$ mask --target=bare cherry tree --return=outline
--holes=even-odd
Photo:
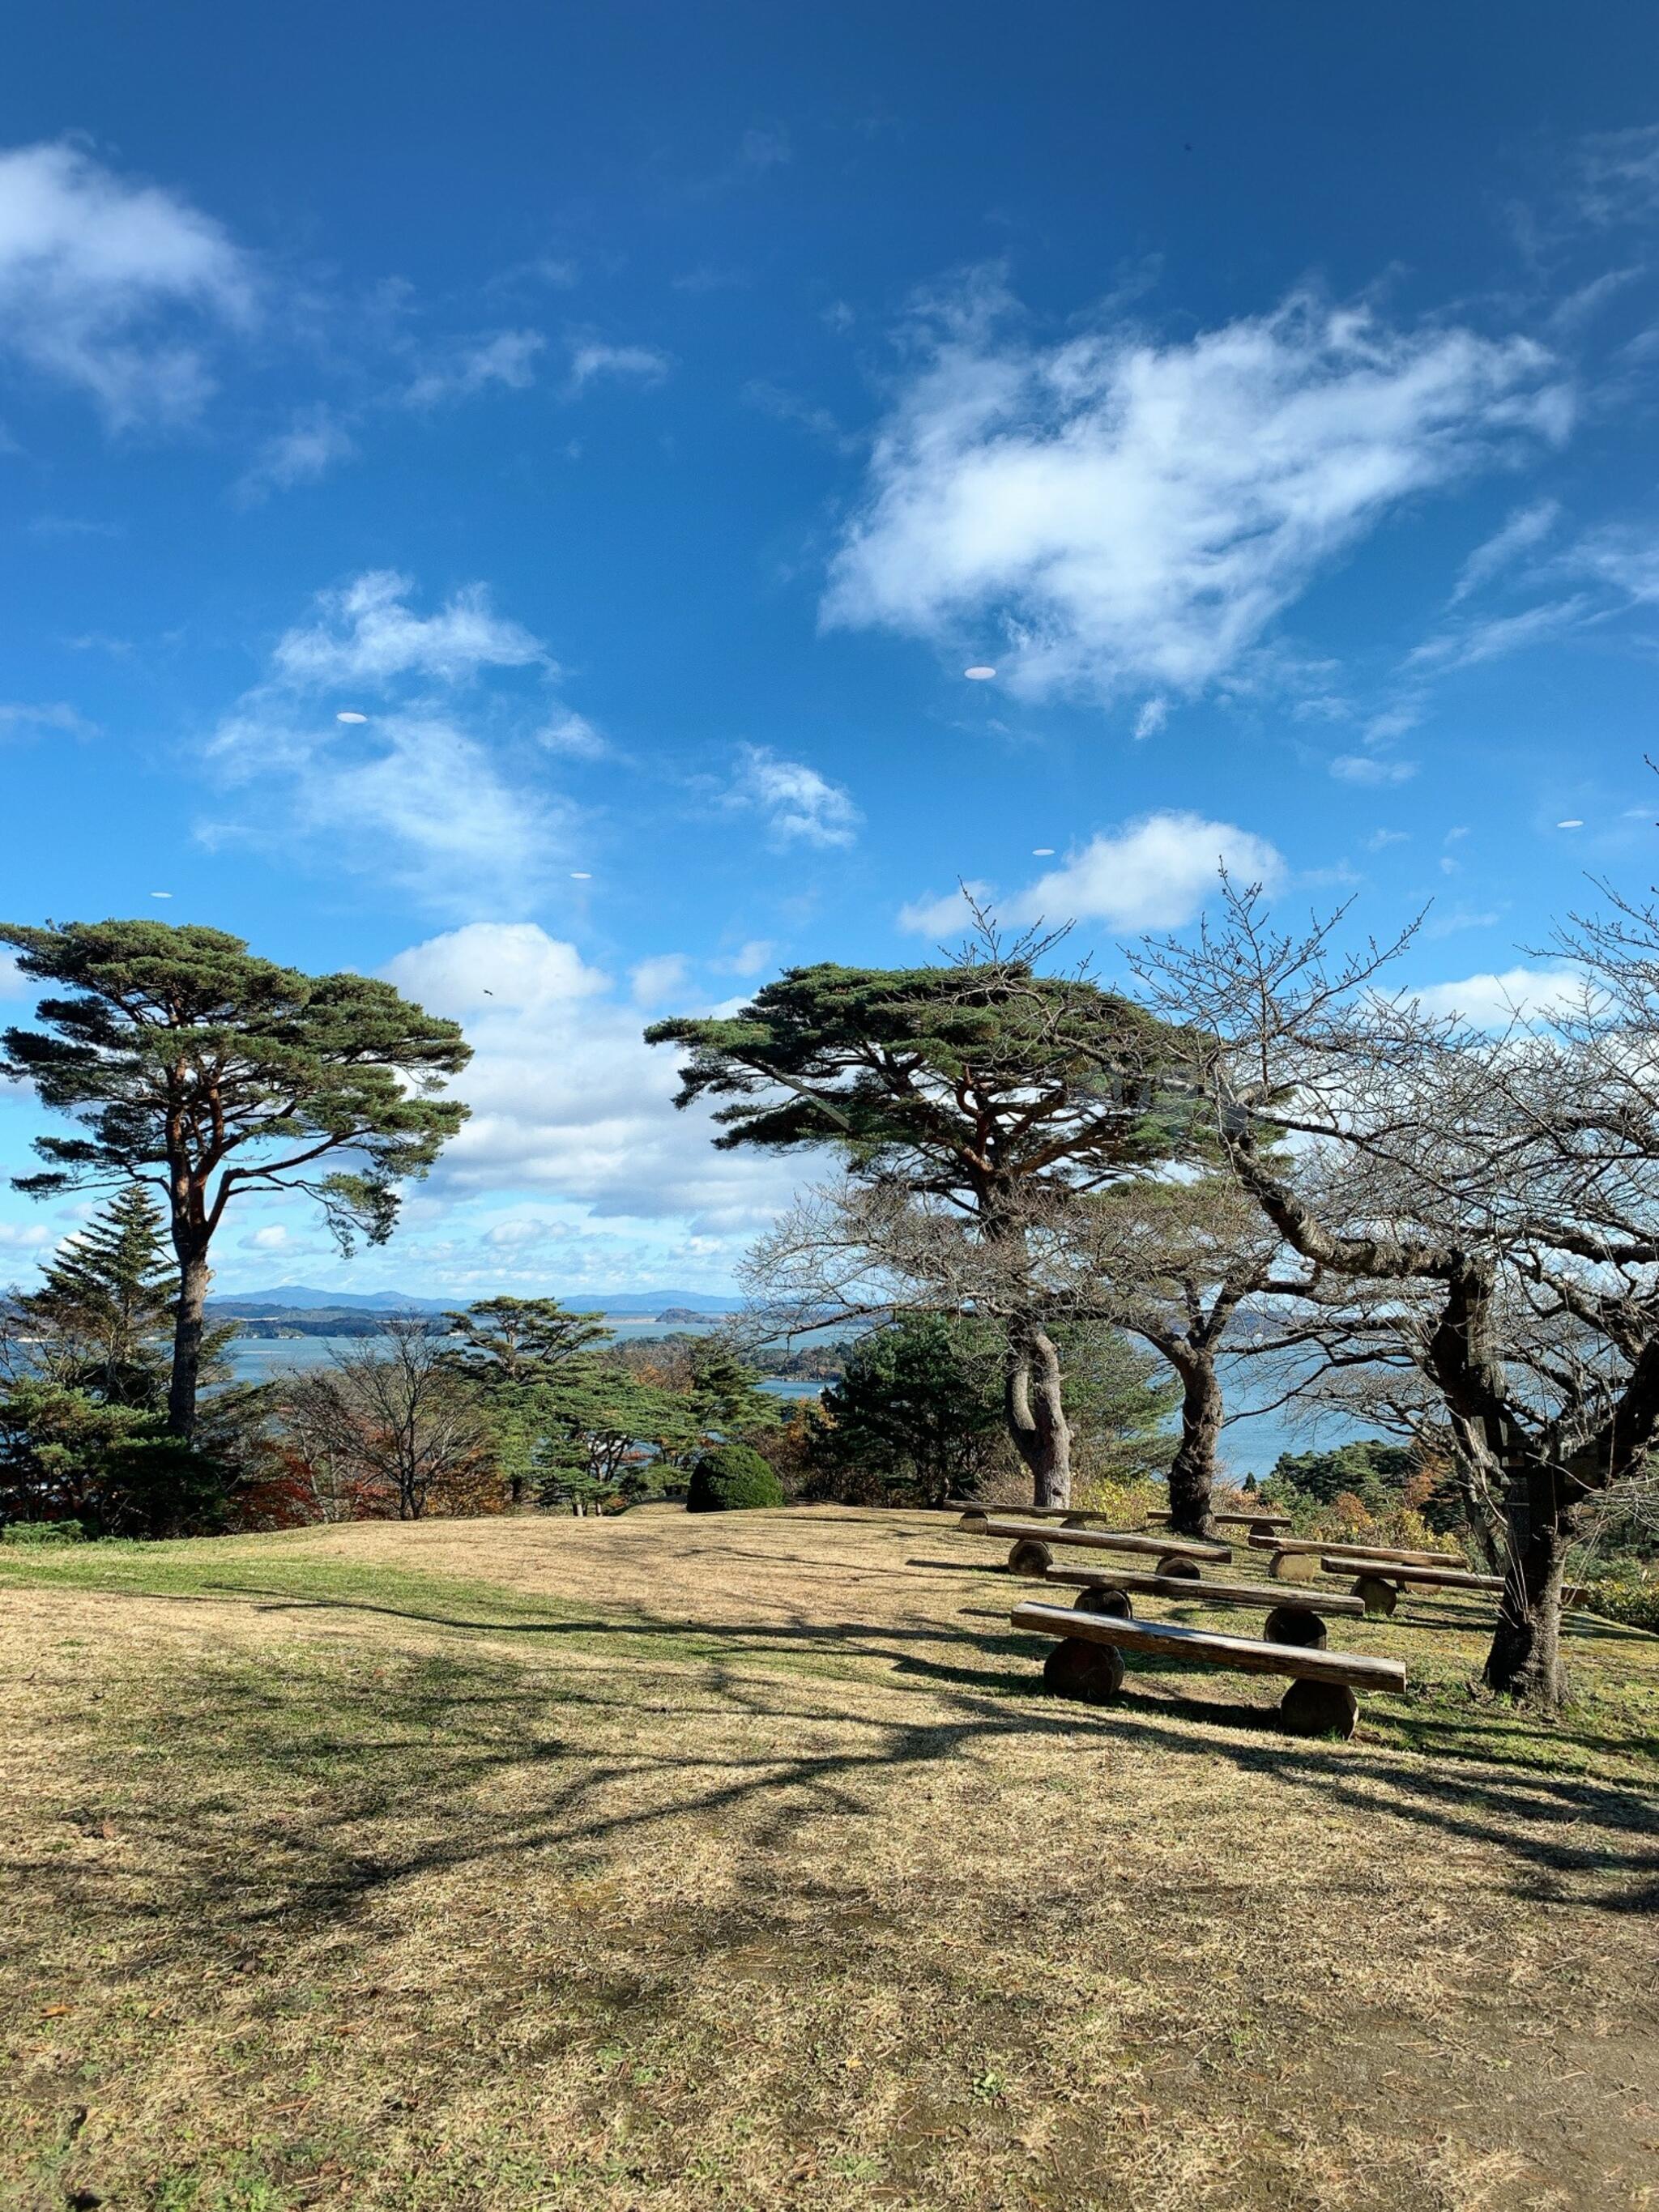
[[[1506,1533],[1504,1592],[1486,1674],[1492,1687],[1553,1706],[1564,1693],[1559,1617],[1567,1554],[1584,1501],[1640,1467],[1659,1427],[1659,911],[1615,903],[1612,921],[1575,924],[1556,949],[1576,965],[1583,985],[1545,1019],[1516,1018],[1496,1035],[1428,1013],[1410,993],[1382,989],[1379,975],[1411,939],[1336,952],[1337,915],[1297,933],[1276,927],[1256,890],[1224,884],[1221,913],[1193,942],[1152,944],[1138,963],[1153,1006],[1181,1015],[1193,1043],[1194,1079],[1208,1091],[1217,1142],[1243,1189],[1316,1275],[1366,1286],[1375,1342],[1407,1358],[1438,1395],[1462,1464],[1502,1492]]]

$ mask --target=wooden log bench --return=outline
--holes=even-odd
[[[1093,1704],[1109,1703],[1123,1685],[1125,1652],[1192,1660],[1227,1670],[1287,1675],[1291,1684],[1278,1707],[1280,1724],[1292,1735],[1352,1736],[1358,1718],[1357,1689],[1404,1691],[1407,1670],[1400,1661],[1214,1633],[1170,1622],[1150,1624],[1129,1619],[1086,1613],[1031,1600],[1012,1608],[1010,1625],[1057,1639],[1042,1670],[1046,1686],[1056,1694]]]
[[[1281,1529],[1288,1530],[1292,1525],[1290,1516],[1267,1510],[1257,1512],[1226,1510],[1216,1510],[1209,1516],[1217,1526],[1237,1527],[1269,1533]],[[1149,1512],[1146,1526],[1149,1528],[1169,1525],[1174,1516],[1168,1511]]]
[[[1501,1593],[1505,1586],[1504,1577],[1464,1570],[1437,1569],[1402,1564],[1389,1554],[1354,1557],[1344,1553],[1322,1555],[1321,1571],[1335,1577],[1353,1576],[1352,1594],[1364,1599],[1368,1613],[1392,1614],[1401,1590]],[[1586,1603],[1588,1594],[1583,1588],[1569,1586],[1563,1589],[1563,1603],[1575,1608]]]
[[[1152,1595],[1187,1601],[1262,1608],[1267,1612],[1262,1632],[1265,1640],[1322,1649],[1326,1641],[1325,1616],[1364,1617],[1367,1608],[1360,1596],[1311,1589],[1305,1598],[1289,1597],[1283,1587],[1172,1577],[1128,1570],[1052,1567],[1044,1577],[1044,1583],[1078,1589],[1074,1610],[1133,1618],[1133,1595]]]
[[[1160,1571],[1195,1579],[1201,1562],[1228,1563],[1232,1554],[1226,1546],[1198,1540],[1154,1537],[1145,1534],[1066,1528],[1021,1518],[987,1517],[982,1533],[1012,1541],[1007,1566],[1015,1573],[1039,1579],[1053,1562],[1052,1544],[1122,1552],[1157,1559]]]
[[[1000,1506],[968,1499],[946,1499],[945,1507],[959,1510],[963,1526],[1016,1513],[1021,1518],[1054,1520],[1065,1526],[1086,1526],[1093,1522],[1110,1522],[1111,1516],[1106,1512],[1071,1507],[1025,1505]]]
[[[1455,1552],[1404,1550],[1373,1544],[1316,1538],[1300,1539],[1268,1534],[1259,1535],[1252,1534],[1247,1540],[1251,1547],[1287,1555],[1316,1556],[1333,1554],[1370,1559],[1387,1559],[1407,1565],[1463,1571],[1466,1565],[1462,1554]]]

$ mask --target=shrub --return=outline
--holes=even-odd
[[[1599,1615],[1632,1626],[1659,1633],[1659,1570],[1645,1569],[1634,1563],[1622,1563],[1588,1583],[1589,1609]]]
[[[726,1444],[703,1453],[693,1468],[687,1502],[688,1511],[704,1511],[781,1506],[785,1502],[784,1492],[773,1469],[757,1451],[744,1444]]]
[[[0,1541],[9,1546],[40,1547],[76,1543],[86,1540],[86,1530],[78,1520],[65,1519],[55,1521],[11,1522],[0,1531]]]

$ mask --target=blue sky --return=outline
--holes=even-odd
[[[1067,919],[1109,973],[1126,934],[1192,921],[1222,854],[1304,908],[1346,897],[1379,933],[1433,900],[1404,981],[1466,1007],[1548,993],[1550,916],[1658,873],[1650,771],[1659,600],[1659,20],[1650,7],[1273,8],[495,6],[471,21],[423,6],[143,10],[70,1],[13,27],[0,99],[0,770],[7,800],[3,912],[21,921],[145,913],[230,927],[277,959],[383,971],[468,1026],[475,1118],[387,1248],[343,1267],[299,1203],[228,1222],[216,1255],[222,1289],[297,1279],[424,1291],[727,1286],[735,1257],[792,1187],[793,1168],[716,1157],[638,1034],[645,1018],[732,1001],[783,963],[915,958],[951,933],[957,880],[985,886],[1008,917]],[[24,1274],[78,1215],[0,1196],[0,1273]],[[0,1103],[0,1165],[24,1170],[35,1109]]]

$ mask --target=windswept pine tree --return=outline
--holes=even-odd
[[[38,1004],[33,1025],[7,1030],[0,1069],[79,1125],[79,1135],[35,1140],[46,1168],[15,1183],[35,1197],[143,1182],[164,1194],[178,1277],[167,1416],[173,1435],[188,1440],[196,1427],[211,1243],[228,1206],[250,1193],[300,1190],[317,1201],[344,1248],[356,1233],[381,1243],[395,1225],[402,1180],[423,1176],[468,1109],[439,1092],[471,1055],[455,1022],[426,1014],[384,981],[349,972],[315,976],[252,956],[241,939],[207,927],[114,920],[36,927],[0,924],[0,943],[14,947],[21,975],[63,988]]]

